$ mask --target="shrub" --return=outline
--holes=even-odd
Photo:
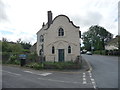
[[[54,62],[56,63],[52,62],[44,62],[44,68],[47,69],[61,69],[59,70],[64,69],[80,69],[81,64],[80,66],[80,64],[76,64],[73,62],[67,61],[69,62]]]
[[[18,60],[18,56],[16,55],[11,55],[7,61],[4,63],[9,64],[13,64],[20,65],[20,60]]]
[[[15,59],[14,64],[19,65],[20,65],[20,60],[16,60]]]
[[[106,51],[104,50],[96,50],[98,51],[94,51],[94,54],[106,55]]]
[[[2,52],[2,63],[6,63],[8,60],[10,56],[10,53],[8,52]]]
[[[26,58],[32,62],[36,62],[38,57],[39,56],[35,53],[30,53],[29,55],[28,53],[28,58]]]
[[[43,68],[43,65],[41,63],[37,63],[33,62],[35,63],[30,63],[25,66],[28,67],[38,70]]]

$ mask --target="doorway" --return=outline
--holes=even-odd
[[[60,62],[64,62],[64,49],[58,49],[58,61]]]

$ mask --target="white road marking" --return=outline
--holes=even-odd
[[[90,76],[93,76],[91,75],[93,74],[89,73]]]
[[[83,78],[83,81],[86,81],[86,78]]]
[[[90,73],[92,71],[87,71]]]
[[[82,74],[85,75],[85,73]]]
[[[96,88],[95,84],[93,87],[96,89]]]
[[[96,82],[91,82],[94,84]]]
[[[85,76],[87,75],[83,75],[83,78],[87,77]]]
[[[47,79],[43,78],[39,78],[37,79],[44,80],[56,82],[69,83],[80,84],[82,82],[77,82],[65,81],[52,79]]]
[[[84,81],[83,80],[83,84],[86,84],[88,82]]]
[[[91,79],[92,83],[94,80],[92,77]]]
[[[53,73],[45,73],[41,74],[37,74],[39,75],[46,76],[51,74]]]
[[[88,72],[92,83],[94,89],[95,88],[96,90],[96,85],[95,81],[92,77],[92,73],[90,71]]]
[[[25,72],[38,75],[42,76],[46,76],[51,74],[53,73],[44,73],[46,72],[39,74],[29,71],[23,71]]]
[[[34,73],[30,71],[29,71],[25,71],[23,72]]]
[[[13,73],[8,71],[2,70],[3,71],[7,73],[19,76],[21,76],[21,74]]]
[[[87,84],[86,79],[86,73],[83,73],[83,84]]]

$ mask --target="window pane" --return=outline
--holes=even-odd
[[[71,46],[68,46],[68,53],[71,53]]]
[[[40,37],[40,42],[44,42],[44,38],[42,34]]]
[[[64,36],[64,31],[61,27],[58,32],[58,36]]]
[[[39,55],[42,55],[42,49],[40,49]]]
[[[53,45],[52,50],[52,54],[56,53],[55,52],[55,49]]]

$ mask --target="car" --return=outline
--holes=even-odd
[[[92,55],[92,52],[88,51],[85,53],[88,55]]]

